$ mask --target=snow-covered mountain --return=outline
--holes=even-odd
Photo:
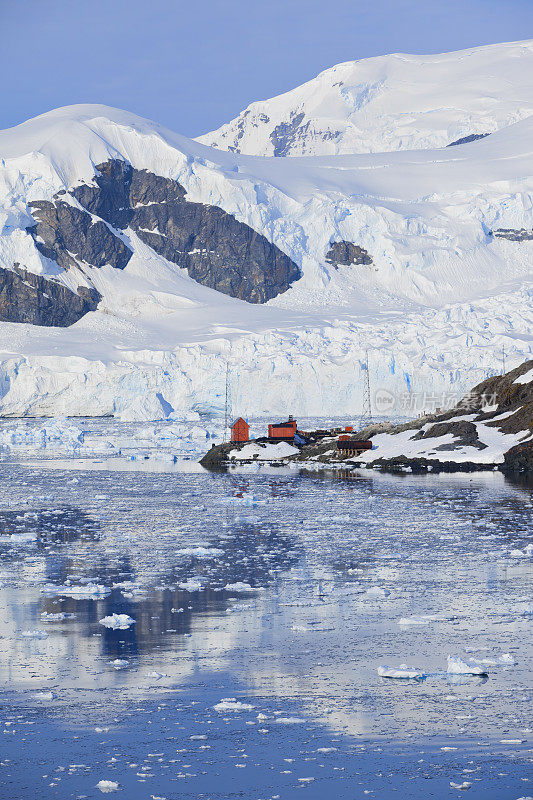
[[[323,155],[378,152],[443,147],[470,136],[489,134],[533,114],[533,40],[474,48],[445,54],[422,56],[401,53],[341,63],[323,72],[298,88],[273,98],[252,103],[235,119],[218,129],[198,138],[204,144],[245,154],[271,156]]]
[[[76,106],[56,110],[0,134],[0,413],[14,415],[116,415],[124,419],[156,419],[173,412],[221,410],[227,361],[231,365],[234,413],[358,414],[367,349],[373,390],[386,390],[394,398],[383,411],[408,414],[432,405],[454,404],[467,389],[498,369],[505,346],[507,368],[531,357],[533,229],[533,115],[483,138],[452,148],[284,159],[247,156],[210,148],[128,113],[101,106]],[[520,44],[492,49],[520,53]],[[525,100],[518,105],[520,118],[529,107]]]

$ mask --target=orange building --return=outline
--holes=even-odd
[[[249,426],[247,422],[241,417],[236,420],[231,427],[231,442],[235,443],[240,442],[249,442]]]
[[[297,422],[290,416],[287,422],[276,424],[270,424],[268,427],[268,435],[270,439],[277,440],[293,440],[297,430]]]

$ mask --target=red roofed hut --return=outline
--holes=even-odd
[[[231,427],[231,443],[244,442],[249,442],[249,426],[247,422],[241,417],[235,421]]]
[[[287,422],[284,422],[276,424],[269,424],[268,429],[268,436],[270,440],[277,441],[293,441],[297,430],[297,422],[290,416]]]

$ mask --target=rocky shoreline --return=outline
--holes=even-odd
[[[493,376],[474,387],[455,407],[447,411],[423,416],[400,425],[385,423],[370,425],[354,433],[354,439],[372,441],[372,449],[358,456],[347,457],[337,446],[338,436],[333,434],[316,443],[299,445],[289,454],[277,454],[275,446],[256,439],[252,456],[249,443],[225,443],[213,447],[200,462],[205,468],[218,469],[233,464],[254,462],[275,464],[294,463],[304,466],[346,468],[365,467],[394,473],[465,472],[499,470],[505,473],[533,473],[533,361],[529,360],[504,375]]]

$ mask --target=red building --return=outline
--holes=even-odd
[[[275,424],[270,424],[268,427],[268,435],[270,439],[277,440],[293,440],[297,430],[297,422],[291,418],[286,422]]]
[[[231,442],[235,443],[240,442],[249,442],[249,426],[247,422],[241,417],[236,420],[231,427]]]

